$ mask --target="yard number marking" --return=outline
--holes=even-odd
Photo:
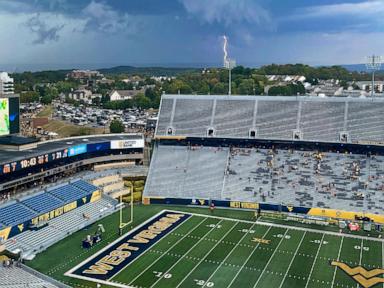
[[[152,272],[156,275],[154,276],[158,278],[163,278],[168,279],[172,277],[172,274],[168,273],[158,272],[159,271],[154,271]]]
[[[369,251],[369,247],[365,246],[364,247],[363,245],[362,250],[367,251]],[[357,245],[356,246],[355,244],[354,249],[359,250],[361,249],[361,246]]]
[[[273,237],[278,238],[290,239],[292,237],[290,235],[278,234],[277,235],[273,235]]]
[[[203,280],[194,279],[195,283],[199,286],[213,287],[214,286],[214,282],[207,282]]]

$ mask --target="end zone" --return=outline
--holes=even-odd
[[[193,215],[189,213],[163,210],[132,230],[128,232],[116,240],[65,273],[64,275],[75,278],[113,286],[120,287],[129,287],[129,286],[107,281],[124,269],[140,256],[148,249],[190,217]]]

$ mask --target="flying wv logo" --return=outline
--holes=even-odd
[[[347,264],[335,261],[332,261],[330,265],[338,267],[341,269],[350,276],[363,287],[365,288],[369,288],[379,283],[384,283],[384,278],[379,277],[375,277],[381,275],[384,273],[384,269],[375,269],[369,270],[369,271],[364,268],[360,266],[359,266],[352,268],[347,265]]]

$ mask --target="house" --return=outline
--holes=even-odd
[[[140,81],[144,81],[144,79],[139,76],[134,75],[134,76],[129,77],[125,79],[122,79],[121,81],[128,84],[128,83],[132,83],[134,85],[138,85],[138,84]]]
[[[176,77],[162,76],[153,76],[149,78],[157,82],[170,81],[176,79]],[[211,72],[208,70],[204,70],[203,69],[202,74],[209,73]]]
[[[133,98],[138,94],[140,93],[144,93],[145,92],[142,88],[142,90],[114,90],[109,94],[110,98],[110,101],[127,100],[129,100]]]
[[[93,93],[89,90],[83,89],[76,89],[78,90],[71,91],[68,95],[69,98],[73,100],[79,101],[81,100],[85,100],[89,98],[92,94]]]
[[[78,79],[80,80],[82,79],[97,78],[101,78],[104,76],[99,71],[93,70],[74,70],[72,71],[66,75],[68,79],[69,78]]]
[[[93,94],[92,91],[85,89],[78,89],[73,91],[72,90],[69,94],[68,92],[68,98],[77,101],[82,101],[89,104],[92,104],[92,100],[96,98],[100,98],[103,96],[100,94]]]
[[[372,81],[359,81],[355,83],[360,89],[365,91],[367,92],[371,92],[372,90]],[[384,81],[375,81],[375,92],[378,93],[383,93],[384,91]]]
[[[305,82],[306,78],[305,76],[299,75],[266,75],[266,77],[268,80],[269,81],[276,81],[288,83],[301,82]]]

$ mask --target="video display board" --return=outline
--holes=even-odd
[[[85,153],[87,152],[87,145],[85,144],[81,144],[79,145],[73,146],[69,148],[68,155],[69,156],[73,156]]]
[[[19,97],[10,97],[9,100],[9,127],[10,129],[9,133],[11,134],[15,134],[20,132],[20,110]]]
[[[110,141],[107,142],[95,143],[93,143],[87,144],[87,151],[90,152],[95,152],[109,150],[111,148]]]
[[[0,98],[0,136],[10,134],[10,130],[9,111],[9,99],[7,98]]]

